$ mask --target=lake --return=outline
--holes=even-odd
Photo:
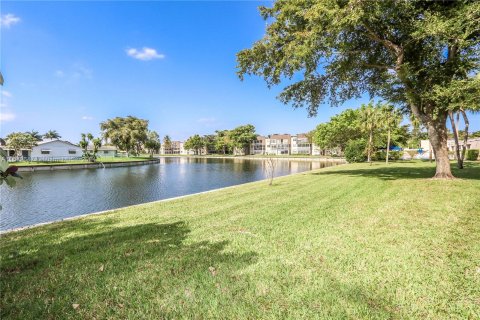
[[[1,194],[0,231],[46,222],[58,220],[69,217],[179,196],[265,179],[265,162],[261,160],[200,158],[168,157],[161,158],[159,164],[128,167],[97,169],[22,172],[23,179],[18,181],[17,186],[12,189],[3,184],[0,188]],[[331,162],[278,160],[275,171],[275,177],[336,165]]]

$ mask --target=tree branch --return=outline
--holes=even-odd
[[[392,67],[384,65],[376,64],[371,64],[366,63],[362,64],[362,65],[369,68],[374,68],[382,70],[388,70],[393,69]]]

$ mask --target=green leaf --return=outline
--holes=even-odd
[[[0,158],[1,159],[0,162],[0,171],[5,172],[9,166],[9,164],[4,158]]]
[[[10,176],[9,176],[5,179],[7,184],[10,187],[14,187],[16,185],[16,181],[15,178],[14,178]]]

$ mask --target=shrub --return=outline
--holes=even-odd
[[[474,149],[469,149],[471,150],[467,150],[466,156],[466,160],[474,161],[478,159],[479,154],[480,150]]]
[[[366,152],[366,141],[363,139],[358,139],[356,140],[350,140],[347,144],[346,148],[345,149],[345,157],[347,161],[351,163],[354,162],[362,162],[366,161],[367,157]]]
[[[372,157],[374,161],[384,161],[386,157],[386,152],[382,150],[378,150],[380,151],[376,151],[373,155],[373,157]]]
[[[399,160],[401,157],[401,152],[399,151],[390,151],[389,154],[389,160]]]
[[[375,154],[373,156],[373,160],[378,161],[385,161],[386,159],[386,151],[382,150],[375,152]],[[389,160],[399,160],[401,156],[401,153],[398,151],[389,151]]]

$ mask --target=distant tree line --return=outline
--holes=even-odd
[[[250,145],[256,138],[255,127],[250,124],[239,126],[231,130],[218,130],[213,134],[201,136],[196,134],[188,138],[183,147],[188,150],[193,150],[196,155],[201,154],[201,150],[205,149],[207,153],[224,154],[222,155],[233,154],[248,154],[249,152]]]
[[[359,109],[348,109],[333,117],[328,121],[317,126],[313,133],[313,142],[323,149],[337,149],[347,157],[350,162],[357,162],[377,160],[383,159],[387,162],[392,159],[398,158],[399,154],[390,150],[392,146],[418,148],[422,139],[427,138],[426,133],[418,126],[414,126],[410,131],[410,126],[401,124],[403,117],[399,110],[387,103],[379,102],[375,104],[371,101],[370,103],[361,105]]]

